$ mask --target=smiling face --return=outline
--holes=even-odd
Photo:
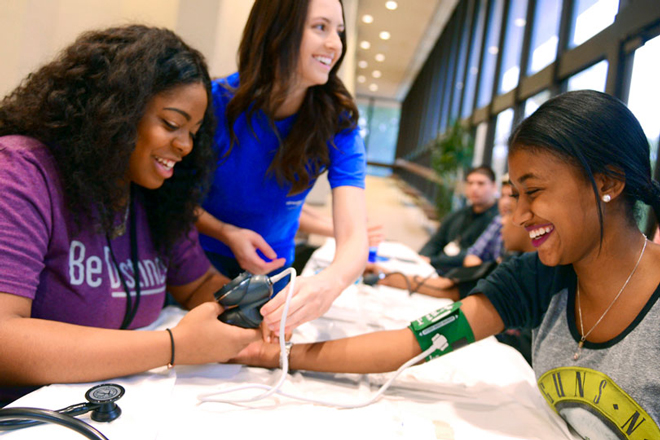
[[[176,163],[192,151],[194,138],[202,123],[207,105],[207,95],[204,86],[199,83],[183,85],[154,96],[148,103],[143,116],[138,123],[136,147],[130,157],[128,177],[131,182],[149,189],[155,189],[160,187],[166,179],[172,177]]]
[[[597,254],[600,246],[600,226],[597,206],[592,187],[579,170],[551,153],[536,149],[517,148],[509,157],[509,172],[513,186],[514,197],[518,197],[513,216],[513,222],[524,227],[529,234],[542,262],[546,265],[552,266],[576,263]]]
[[[307,88],[312,86],[325,84],[328,80],[330,72],[341,56],[343,49],[340,34],[344,32],[344,24],[342,16],[342,7],[339,0],[310,0],[308,12],[302,36],[298,66],[298,75],[301,87]]]

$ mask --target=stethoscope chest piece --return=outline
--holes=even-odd
[[[86,392],[85,397],[90,403],[100,405],[92,411],[91,416],[92,420],[99,422],[109,422],[114,420],[121,415],[121,409],[115,402],[123,396],[126,390],[121,386],[116,384],[101,384],[91,388]]]

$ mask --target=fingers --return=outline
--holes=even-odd
[[[268,343],[272,342],[272,337],[273,335],[271,331],[265,322],[262,322],[259,328],[260,328],[263,342]]]
[[[286,258],[279,258],[277,259],[267,263],[264,262],[263,266],[262,264],[262,269],[264,270],[263,274],[269,273],[280,268],[284,266],[286,262]]]
[[[261,341],[262,339],[262,332],[260,328],[249,329],[228,324],[218,321],[218,323],[225,327],[226,336],[231,340],[235,347],[235,351],[240,351],[246,346],[254,342]],[[237,353],[231,353],[232,356]]]
[[[199,310],[205,314],[209,316],[213,316],[216,318],[222,313],[223,309],[217,302],[213,301],[208,301],[201,304],[195,308]]]
[[[301,304],[301,306],[294,310],[290,307],[287,318],[286,317],[285,335],[291,333],[293,329],[301,325],[309,320],[307,314],[304,309]],[[280,325],[282,317],[282,311],[276,310],[273,314],[274,321],[273,319],[270,329],[271,328],[276,336],[281,337],[280,330]]]
[[[264,317],[264,321],[268,327],[276,336],[280,337],[280,324],[284,313],[285,301],[285,290],[284,290],[265,305],[262,309],[263,311],[268,305],[270,312],[266,314],[262,313]],[[295,328],[311,319],[309,316],[309,311],[306,311],[306,301],[299,295],[294,295],[290,302],[286,320],[285,332],[290,332]]]
[[[280,308],[284,305],[290,284],[286,284],[288,285],[278,294],[264,305],[260,310],[260,312],[264,318],[264,322],[265,320],[268,325],[272,319],[269,319],[274,312],[276,310]],[[292,299],[292,304],[295,297],[295,295]]]
[[[382,225],[372,225],[367,228],[368,241],[370,247],[377,246],[382,242],[385,238]]]
[[[285,297],[281,293],[263,307],[272,306],[271,310],[268,314],[264,314],[264,322],[271,332],[276,336],[280,337],[280,324],[284,311],[285,301],[280,301],[276,303],[273,302],[280,297]],[[286,320],[286,327],[285,331],[289,331],[294,328],[303,323],[297,315],[297,313],[304,305],[301,299],[294,296],[289,305],[288,314]]]
[[[248,258],[237,258],[241,267],[246,270],[253,274],[266,274],[278,269],[282,267],[286,262],[286,258],[281,258],[268,262],[264,260],[255,252]]]
[[[277,259],[277,255],[270,245],[265,241],[261,235],[255,233],[253,239],[253,245],[263,253],[268,259],[273,260]]]

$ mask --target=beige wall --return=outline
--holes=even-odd
[[[243,28],[254,0],[0,0],[0,97],[11,91],[25,76],[53,58],[59,51],[74,41],[77,35],[86,30],[131,23],[142,23],[169,28],[175,31],[206,56],[212,77],[224,76],[236,71],[236,55]],[[347,31],[349,40],[348,49],[340,75],[352,93],[354,88],[357,7],[358,0],[344,0]]]
[[[142,23],[169,28],[180,34],[187,42],[201,51],[207,58],[212,76],[218,76],[233,72],[236,68],[235,56],[243,27],[252,4],[253,0],[0,0],[0,59],[2,63],[0,70],[0,96],[7,94],[28,74],[51,59],[62,49],[74,41],[77,35],[86,30],[131,23]]]

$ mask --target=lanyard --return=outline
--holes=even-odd
[[[112,248],[108,234],[106,234],[106,238],[113,263],[116,269],[122,285],[126,294],[126,309],[124,319],[119,329],[127,329],[135,317],[139,306],[141,294],[140,277],[138,262],[139,262],[137,238],[136,215],[133,202],[134,198],[132,193],[129,208],[129,230],[131,250],[131,261],[133,269],[135,284],[135,304],[133,305],[131,295],[126,281],[117,262],[115,255]]]

